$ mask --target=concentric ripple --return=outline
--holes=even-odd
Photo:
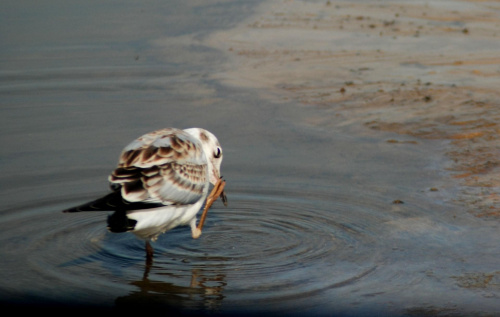
[[[353,284],[377,269],[381,262],[376,246],[377,226],[383,219],[372,209],[377,207],[375,201],[353,204],[349,199],[327,193],[302,193],[291,190],[261,190],[260,192],[232,189],[230,204],[225,208],[218,201],[210,211],[201,238],[192,240],[188,226],[177,228],[161,236],[153,245],[155,252],[153,266],[146,266],[144,244],[131,234],[110,234],[105,229],[106,213],[63,214],[59,211],[69,203],[56,202],[39,207],[29,207],[12,217],[4,217],[1,226],[11,238],[2,245],[12,248],[22,241],[23,249],[15,253],[15,259],[28,263],[22,268],[35,286],[32,290],[40,297],[48,296],[54,300],[97,300],[106,305],[125,305],[136,302],[138,296],[142,302],[152,300],[188,308],[207,308],[222,302],[231,307],[243,307],[258,299],[263,307],[310,297],[329,289]],[[188,299],[173,304],[168,298],[188,295]],[[19,289],[12,289],[13,293],[20,292],[28,286],[18,284]],[[28,232],[34,223],[39,223],[37,230]],[[51,287],[46,286],[47,279],[51,281]]]
[[[232,191],[229,208],[225,208],[219,204],[210,211],[203,235],[199,240],[191,240],[187,229],[175,230],[161,237],[154,246],[159,255],[155,259],[155,264],[149,279],[168,281],[177,285],[187,278],[217,280],[216,294],[224,294],[226,304],[230,302],[237,307],[248,305],[252,307],[252,300],[259,300],[260,306],[265,308],[265,303],[275,306],[277,302],[290,306],[290,302],[320,294],[324,290],[352,284],[374,271],[381,265],[381,255],[377,253],[377,224],[382,221],[371,208],[377,205],[374,201],[366,201],[364,205],[354,205],[347,199],[329,194],[309,193],[306,198],[300,192],[267,190],[260,192],[250,192],[243,190],[239,192]]]

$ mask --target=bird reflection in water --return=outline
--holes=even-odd
[[[158,273],[158,275],[162,275],[169,279],[184,280],[186,285],[183,285],[169,282],[155,281],[149,278],[149,271],[150,267],[146,266],[146,270],[142,280],[130,282],[130,284],[135,286],[139,289],[133,292],[128,295],[117,298],[115,302],[117,309],[124,310],[149,308],[161,308],[163,313],[179,313],[186,314],[199,312],[212,313],[217,313],[221,306],[225,296],[223,295],[224,289],[227,284],[225,280],[226,276],[223,274],[208,270],[202,269],[192,269],[190,280],[188,277],[172,273]]]

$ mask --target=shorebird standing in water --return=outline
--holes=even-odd
[[[112,192],[104,197],[63,211],[67,212],[94,211],[115,211],[108,218],[108,229],[112,232],[131,232],[141,239],[146,240],[146,253],[148,261],[152,259],[153,249],[149,241],[155,241],[159,235],[177,226],[190,225],[192,237],[196,239],[200,236],[207,212],[215,200],[219,197],[227,207],[227,199],[224,192],[225,182],[220,176],[220,168],[223,157],[222,149],[216,137],[208,131],[200,128],[184,129],[166,128],[143,135],[126,146],[121,154],[117,168],[109,176],[110,185]],[[206,203],[198,225],[196,215]],[[208,196],[210,183],[215,185]]]

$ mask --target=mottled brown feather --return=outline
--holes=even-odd
[[[159,147],[158,150],[157,154],[160,156],[164,157],[168,157],[172,155],[173,149],[170,147]]]
[[[131,144],[131,149],[124,151],[120,157],[118,167],[110,174],[109,182],[122,185],[122,192],[125,198],[135,201],[144,200],[161,201],[165,203],[176,203],[178,199],[182,204],[202,196],[204,190],[207,185],[207,163],[202,159],[201,146],[191,141],[188,135],[176,135],[180,130],[165,129],[143,136]]]

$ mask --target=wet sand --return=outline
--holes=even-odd
[[[449,175],[448,186],[453,186],[458,192],[454,200],[476,216],[489,221],[498,221],[500,214],[499,160],[500,78],[500,3],[493,1],[387,1],[383,2],[363,1],[282,1],[268,1],[258,8],[258,13],[231,30],[218,32],[209,38],[206,44],[225,50],[232,59],[225,70],[215,77],[229,86],[263,88],[270,100],[281,102],[296,101],[307,107],[323,109],[319,116],[308,118],[308,124],[319,126],[364,126],[366,135],[384,131],[423,139],[444,140],[447,163],[443,170]],[[397,136],[386,141],[396,145],[405,141]]]

